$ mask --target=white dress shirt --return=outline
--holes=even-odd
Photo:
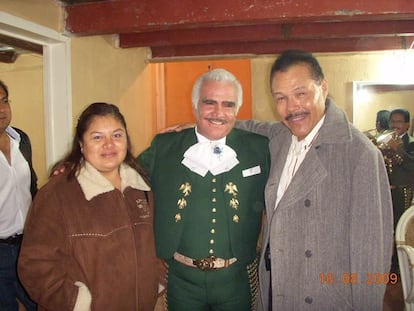
[[[299,141],[296,136],[292,135],[292,140],[284,166],[279,184],[275,206],[275,210],[288,187],[295,174],[302,163],[307,153],[316,139],[319,134],[319,131],[323,123],[325,116],[324,115],[321,119],[307,136],[303,139]]]
[[[23,232],[24,224],[28,210],[31,204],[30,181],[31,183],[30,169],[27,162],[19,149],[20,135],[9,126],[6,131],[10,139],[10,149],[11,163],[9,164],[5,155],[0,151],[0,238],[4,239],[15,234],[19,234]]]

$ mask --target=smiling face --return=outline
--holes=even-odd
[[[108,178],[114,174],[118,174],[119,165],[124,161],[127,151],[127,136],[126,131],[122,124],[113,115],[107,115],[105,116],[98,116],[94,117],[89,126],[82,137],[81,147],[84,158],[103,175]]]
[[[236,107],[237,97],[237,90],[235,86],[232,82],[224,81],[217,81],[205,80],[201,86],[197,112],[193,111],[196,117],[197,129],[200,134],[211,140],[218,140],[226,136],[232,129],[236,120],[237,111]]]
[[[405,119],[404,114],[400,113],[393,113],[390,118],[390,127],[396,132],[398,136],[400,136],[406,132],[408,132],[407,131],[409,127],[409,122],[406,122]]]
[[[276,109],[283,122],[299,140],[304,139],[312,130],[323,116],[325,112],[325,102],[328,92],[327,82],[324,80],[319,83],[313,79],[309,65],[302,63],[290,66],[286,71],[280,71],[276,72],[271,83],[272,94]]]

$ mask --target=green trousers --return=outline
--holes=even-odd
[[[167,307],[169,311],[248,311],[255,310],[258,289],[257,286],[257,261],[247,266],[241,264],[237,262],[225,268],[207,271],[202,271],[196,268],[186,266],[174,260],[169,260],[168,264]]]

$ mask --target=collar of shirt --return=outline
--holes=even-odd
[[[8,126],[5,131],[6,131],[6,132],[11,138],[19,143],[20,143],[21,138],[20,137],[19,133],[12,128],[13,127]]]
[[[277,192],[277,196],[275,206],[275,210],[278,205],[280,201],[291,182],[295,174],[299,168],[311,146],[318,136],[320,130],[325,118],[325,114],[321,119],[311,131],[303,140],[299,141],[296,136],[292,135],[292,140],[287,156],[283,170],[281,175],[279,184]]]
[[[405,132],[398,137],[401,139],[407,134],[409,133],[407,131]]]
[[[210,140],[198,132],[197,127],[195,127],[195,133],[197,137],[198,142],[202,143],[209,142],[218,144],[222,144],[225,145],[226,143],[226,136],[218,140],[213,141],[211,140]]]
[[[292,136],[292,143],[295,152],[308,151],[311,146],[316,139],[319,133],[320,129],[321,128],[325,118],[325,114],[318,122],[308,135],[302,140],[299,141],[297,137],[293,135]]]

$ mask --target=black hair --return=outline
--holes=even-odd
[[[389,126],[390,116],[391,115],[390,111],[386,110],[381,110],[377,112],[376,121],[376,123],[379,123],[379,125],[382,130],[386,130],[390,128]]]
[[[321,66],[317,60],[312,54],[302,50],[287,50],[281,53],[272,66],[270,76],[270,85],[272,84],[273,76],[278,72],[283,72],[288,70],[291,66],[302,63],[308,65],[310,69],[313,78],[319,85],[324,78],[324,75]]]
[[[1,80],[0,81],[0,87],[3,88],[4,92],[5,90],[6,96],[7,98],[9,95],[9,93],[7,85]]]
[[[127,138],[127,151],[126,156],[123,162],[135,169],[139,173],[144,177],[146,177],[144,172],[132,154],[131,149],[131,144],[124,117],[116,105],[101,102],[97,102],[91,104],[83,111],[78,119],[76,129],[75,136],[74,136],[71,149],[64,159],[55,164],[52,170],[52,174],[55,169],[63,165],[69,170],[68,179],[73,178],[78,172],[84,160],[80,144],[82,142],[84,133],[87,131],[94,118],[98,116],[112,116],[120,122],[125,129]]]
[[[396,114],[400,114],[404,116],[404,121],[408,123],[409,121],[410,123],[410,114],[408,110],[402,108],[399,108],[392,110],[390,114],[390,120],[392,116],[392,115]]]

